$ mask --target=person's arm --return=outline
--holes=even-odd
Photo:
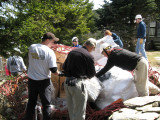
[[[68,75],[68,70],[69,72],[68,68],[69,70],[68,63],[69,61],[70,63],[70,53],[72,52],[70,52],[67,57],[63,64],[62,68],[65,74]]]
[[[123,44],[119,36],[114,33],[112,33],[112,37],[113,37],[115,43],[117,44],[122,48],[123,48]]]
[[[146,31],[146,27],[145,24],[142,24],[140,25],[141,29],[141,38],[144,38],[145,36]]]
[[[58,75],[59,73],[58,69],[56,68],[58,67],[52,67],[54,68],[50,68],[50,70],[54,75]]]
[[[93,78],[91,77],[95,76],[96,73],[94,63],[94,59],[91,58],[89,59],[87,64],[88,64],[87,68],[87,72],[88,78]]]
[[[22,71],[26,71],[27,70],[23,60],[23,58],[21,58],[21,63]]]
[[[109,58],[105,66],[104,65],[104,69],[103,67],[98,73],[97,72],[95,76],[98,78],[99,77],[103,75],[104,74],[114,66],[112,62],[110,62]]]
[[[140,44],[142,44],[144,39],[146,36],[146,28],[145,23],[142,22],[139,27],[140,31],[140,37],[139,35],[140,38],[140,42],[139,40]]]
[[[115,34],[117,33],[112,33],[112,35],[114,42],[119,40],[120,39],[118,35]]]

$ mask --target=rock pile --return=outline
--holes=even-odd
[[[124,105],[128,107],[129,108],[123,108],[118,111],[114,112],[109,118],[109,120],[160,120],[160,96],[146,96],[144,97],[137,97],[124,101]]]

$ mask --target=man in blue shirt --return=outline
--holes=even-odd
[[[147,61],[147,56],[145,50],[146,35],[146,25],[142,20],[142,16],[140,15],[136,15],[135,20],[136,18],[136,23],[138,24],[137,33],[137,37],[136,52],[137,54],[141,53],[144,58],[146,58]]]
[[[71,47],[76,47],[81,48],[82,46],[78,44],[78,38],[77,37],[73,37],[72,40],[73,46]]]

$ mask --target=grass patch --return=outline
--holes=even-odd
[[[160,67],[160,59],[159,60],[155,58],[158,57],[160,58],[160,52],[160,51],[147,51],[146,54],[147,52],[148,61],[150,62],[151,66],[158,67]]]

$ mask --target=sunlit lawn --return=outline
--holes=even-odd
[[[160,51],[147,51],[147,54],[148,60],[151,66],[160,67],[160,55]],[[159,58],[158,60],[155,58]]]

